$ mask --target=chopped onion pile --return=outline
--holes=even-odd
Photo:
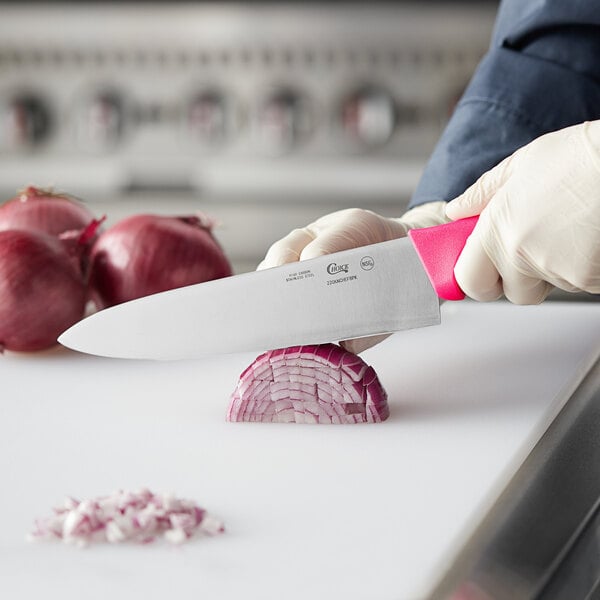
[[[58,540],[83,547],[95,543],[113,543],[130,542],[144,544],[149,543],[160,537],[174,544],[180,544],[196,536],[210,536],[225,532],[222,522],[211,516],[194,502],[169,495],[156,494],[145,488],[137,492],[125,491],[121,490],[110,495],[82,501],[67,497],[62,506],[56,507],[52,516],[36,520],[34,529],[28,536],[30,540]]]
[[[317,423],[345,424],[384,421],[389,415],[387,395],[374,370],[356,355],[334,344],[323,344],[292,347],[269,351],[259,356],[240,376],[237,386],[232,395],[227,417],[229,421]]]

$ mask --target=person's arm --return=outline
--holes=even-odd
[[[431,201],[448,201],[462,193],[483,174],[518,149],[543,134],[600,117],[600,0],[547,0],[543,2],[525,2],[521,0],[504,0],[500,6],[491,46],[458,104],[427,165],[409,205],[413,207]]]

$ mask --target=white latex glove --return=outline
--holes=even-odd
[[[484,175],[464,193],[449,203],[446,209],[447,216],[454,220],[480,214],[480,218],[455,267],[455,275],[459,285],[469,297],[482,301],[494,300],[503,295],[515,304],[536,304],[542,302],[554,286],[570,292],[583,291],[600,294],[600,120],[581,124],[542,136],[520,149]]]
[[[342,210],[329,214],[302,228],[294,230],[271,246],[264,259],[258,266],[259,270],[301,260],[312,258],[344,250],[390,240],[406,236],[409,229],[431,226],[448,222],[445,212],[446,202],[432,202],[414,208],[407,212],[401,218],[386,218],[371,211],[355,208]],[[352,340],[347,340],[340,342],[343,347],[352,352],[357,353],[361,352],[385,339],[388,335],[378,335]]]

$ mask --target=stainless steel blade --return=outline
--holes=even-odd
[[[109,357],[168,360],[199,357],[212,354],[265,350],[302,344],[323,343],[438,324],[440,320],[439,300],[410,241],[403,238],[256,272],[252,272],[160,293],[103,310],[88,317],[72,327],[60,336],[59,343],[79,351]]]

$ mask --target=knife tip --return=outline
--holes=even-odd
[[[69,328],[59,335],[57,339],[57,342],[63,346],[68,347],[66,348],[74,349],[72,343],[71,339],[72,337],[70,333],[71,329],[72,328]]]

